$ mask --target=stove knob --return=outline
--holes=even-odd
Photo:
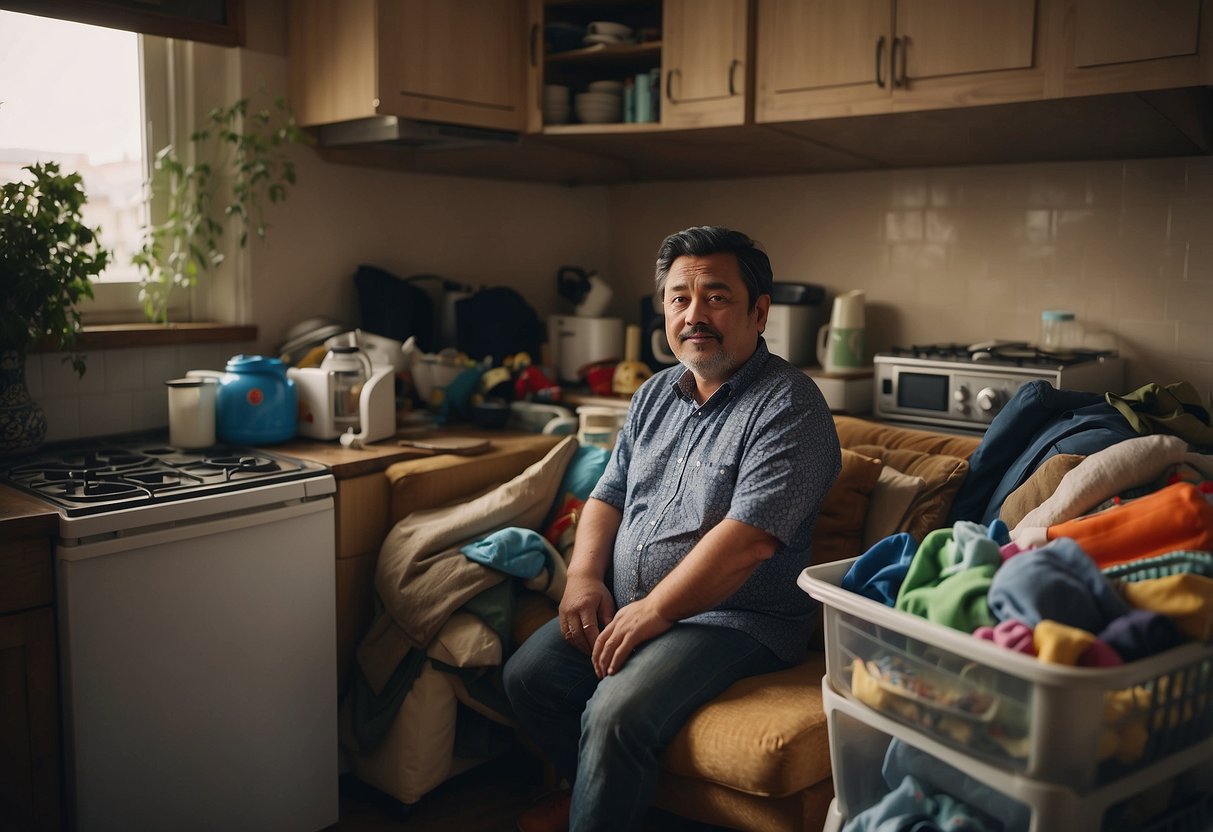
[[[969,394],[967,387],[961,385],[954,390],[952,394],[953,397],[956,402],[961,403],[967,401]]]
[[[987,387],[978,392],[976,398],[976,403],[979,409],[987,413],[992,413],[999,409],[1003,403],[1000,391]]]

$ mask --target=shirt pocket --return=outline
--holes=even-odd
[[[706,531],[724,519],[730,507],[736,484],[737,472],[737,463],[706,460],[697,465],[693,462],[689,465],[685,476],[684,485],[685,502],[693,517],[699,518],[702,523],[701,529]]]

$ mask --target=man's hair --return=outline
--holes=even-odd
[[[753,240],[743,233],[721,227],[703,226],[689,228],[670,235],[660,245],[656,263],[655,284],[658,297],[663,297],[665,283],[673,263],[680,255],[703,256],[720,253],[730,253],[735,256],[748,291],[748,311],[753,311],[759,296],[772,293],[773,274],[768,255],[761,250]]]

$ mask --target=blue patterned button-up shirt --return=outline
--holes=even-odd
[[[646,595],[715,526],[727,517],[763,529],[779,541],[773,557],[761,563],[739,590],[716,607],[685,620],[691,622],[732,627],[747,632],[787,662],[797,661],[805,654],[814,604],[795,582],[801,570],[810,563],[813,527],[824,499],[841,467],[839,444],[832,418],[819,389],[804,373],[770,352],[760,337],[757,350],[701,407],[693,398],[694,378],[682,365],[659,372],[636,392],[607,468],[591,495],[623,512],[608,580],[619,608]]]

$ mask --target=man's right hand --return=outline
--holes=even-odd
[[[604,582],[598,579],[570,574],[559,608],[559,617],[563,636],[568,643],[586,655],[590,655],[601,628],[610,623],[616,611],[613,599]]]

